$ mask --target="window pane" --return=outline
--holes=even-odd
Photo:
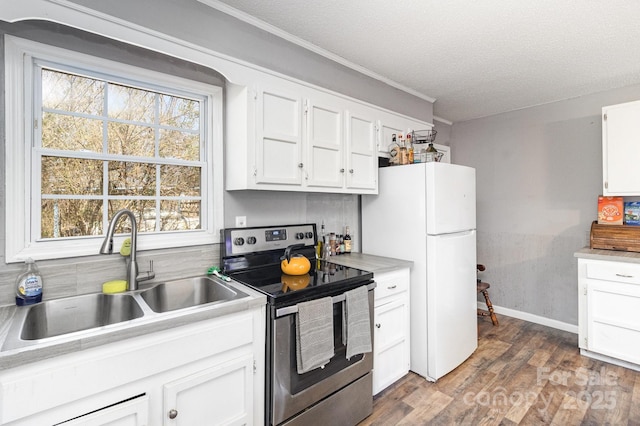
[[[58,200],[42,199],[41,224],[41,234],[42,238],[52,238],[82,236],[99,235],[103,234],[102,215],[102,200]]]
[[[155,139],[153,129],[150,127],[111,122],[108,125],[108,152],[112,154],[151,157],[155,157]]]
[[[160,169],[161,179],[161,184],[160,195],[165,196],[200,196],[201,172],[201,167],[176,166],[162,165]]]
[[[194,161],[198,161],[200,158],[200,139],[199,134],[167,130],[160,130],[159,153],[160,156],[166,158],[174,158]]]
[[[190,201],[181,200],[177,201],[171,200],[166,200],[161,202],[161,230],[186,230],[201,229],[201,201]]]
[[[42,128],[42,146],[45,148],[74,151],[79,151],[102,152],[102,120],[84,118],[45,112],[43,113]]]
[[[53,157],[42,157],[41,192],[45,194],[95,195],[102,193],[103,162],[98,160],[88,160],[71,158]]]
[[[200,118],[200,102],[168,95],[160,95],[160,112],[159,123],[166,126],[177,127],[183,129],[198,130]]]
[[[104,83],[93,79],[55,71],[44,69],[42,71],[42,100],[44,108],[68,111],[93,115],[102,115],[104,100]]]
[[[120,162],[112,161],[108,163],[109,195],[151,196],[155,195],[156,185],[156,168],[153,164],[129,162]]]
[[[110,200],[108,203],[108,216],[110,221],[116,212],[122,209],[127,209],[133,212],[133,213],[136,218],[136,223],[138,228],[138,232],[145,232],[154,231],[154,228],[146,227],[143,218],[143,212],[150,210],[155,210],[155,200]],[[119,220],[116,226],[116,233],[127,233],[131,232],[131,226],[127,216]]]
[[[108,89],[108,116],[111,118],[149,123],[153,123],[155,115],[155,93],[130,87],[113,84],[109,84]]]

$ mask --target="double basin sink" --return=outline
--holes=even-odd
[[[18,308],[4,345],[3,350],[36,344],[50,338],[67,336],[81,331],[97,329],[108,326],[151,316],[160,317],[164,314],[189,308],[213,305],[249,297],[246,293],[225,284],[218,279],[204,276],[163,282],[140,290],[114,294],[95,293],[51,300],[27,307]]]

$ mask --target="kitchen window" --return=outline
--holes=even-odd
[[[120,209],[127,208],[137,217],[139,249],[176,247],[216,242],[222,219],[222,191],[221,174],[222,141],[221,128],[222,88],[7,36],[5,46],[7,106],[6,111],[6,140],[7,222],[6,261],[19,261],[29,257],[43,259],[97,254],[110,218]],[[119,221],[118,232],[128,232],[128,221]]]

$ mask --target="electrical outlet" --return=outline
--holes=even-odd
[[[246,216],[236,216],[235,219],[235,223],[236,227],[246,227]]]

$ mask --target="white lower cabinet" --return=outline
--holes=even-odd
[[[164,425],[182,425],[186,426],[212,424],[240,425],[251,424],[252,411],[253,377],[253,356],[247,355],[229,362],[207,369],[163,385]],[[206,400],[202,399],[206,394]]]
[[[145,426],[149,424],[148,421],[148,398],[145,394],[137,397],[127,400],[121,402],[78,417],[60,424],[67,426],[100,426],[104,425],[115,426]]]
[[[375,293],[374,324],[374,358],[373,381],[373,395],[377,394],[408,373],[410,364],[409,301],[409,283],[410,277],[409,268],[375,275],[376,286]]]
[[[579,345],[582,354],[639,370],[640,368],[640,323],[637,316],[640,311],[640,264],[621,262],[584,259],[579,259]]]
[[[0,372],[0,425],[62,424],[67,425],[169,426],[184,425],[261,425],[264,418],[264,379],[265,311],[263,307],[250,311],[246,311],[125,340],[53,358]]]

